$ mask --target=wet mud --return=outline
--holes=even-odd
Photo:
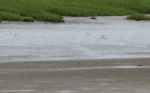
[[[150,72],[150,59],[146,58],[148,59],[118,59],[96,60],[84,60],[60,61],[38,62],[22,62],[4,63],[0,63],[0,93],[146,93],[150,92]]]

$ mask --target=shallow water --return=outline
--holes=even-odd
[[[97,20],[92,20],[87,17],[83,18],[73,17],[64,17],[65,23],[58,23],[58,24],[39,22],[30,23],[14,22],[3,22],[0,26],[0,53],[0,62],[13,61],[25,61],[48,60],[58,60],[89,59],[96,59],[119,58],[133,58],[146,57],[150,57],[150,36],[149,38],[150,33],[149,28],[150,30],[150,22],[146,21],[130,21],[125,19],[125,16],[121,17],[98,17]]]

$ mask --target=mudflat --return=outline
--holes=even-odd
[[[14,62],[10,63],[8,62],[4,63],[0,63],[0,93],[149,93],[150,91],[150,58],[135,58],[133,59],[112,59],[90,60],[81,60],[63,61],[33,62]]]
[[[101,59],[124,58],[141,58],[150,57],[150,30],[149,32],[150,26],[149,21],[130,21],[126,20],[126,16],[106,16],[104,17],[100,16],[95,20],[91,20],[90,17],[64,17],[65,23],[58,23],[34,22],[33,23],[13,22],[3,21],[0,25],[0,38],[1,36],[0,45],[0,62],[12,62],[27,61],[60,60],[65,60],[88,59]]]

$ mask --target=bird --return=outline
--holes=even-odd
[[[96,17],[95,16],[91,16],[91,19],[96,19]]]
[[[106,38],[106,35],[102,34],[101,35],[102,38]]]

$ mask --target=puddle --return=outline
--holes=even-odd
[[[23,86],[32,88],[30,87],[38,87],[38,85],[21,85]]]
[[[150,90],[146,89],[139,89],[135,90],[136,92],[137,93],[149,93],[150,91]]]
[[[60,71],[64,71],[68,70],[66,71],[77,70],[84,70],[97,69],[131,69],[140,68],[138,69],[143,68],[150,68],[150,66],[135,66],[129,65],[131,66],[127,65],[129,66],[114,66],[100,67],[90,67],[76,68],[64,68]]]
[[[150,66],[114,66],[114,68],[123,68],[125,69],[128,68],[126,69],[131,68],[150,68]]]
[[[74,93],[76,91],[66,90],[63,90],[59,91],[59,93]]]
[[[74,78],[80,79],[84,79],[84,77],[76,77]]]
[[[95,88],[84,88],[81,90],[93,90]]]
[[[36,82],[44,83],[47,82],[45,83],[51,82],[55,82],[53,81],[37,81]]]
[[[5,92],[34,92],[36,90],[0,90],[0,92],[4,93]]]

